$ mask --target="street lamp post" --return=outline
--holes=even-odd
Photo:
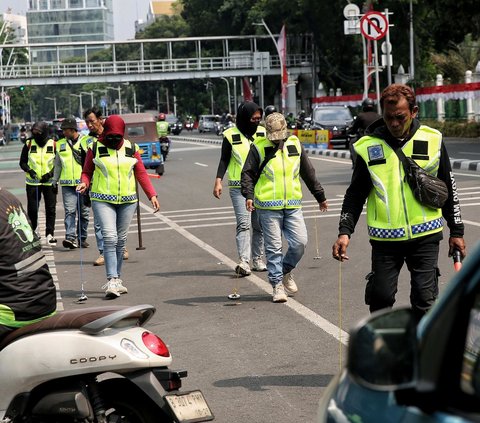
[[[221,77],[221,79],[225,81],[227,85],[227,89],[228,103],[228,109],[230,115],[232,113],[231,108],[231,106],[230,87],[228,79],[224,77]]]
[[[81,95],[90,95],[91,99],[91,107],[95,106],[94,105],[94,95],[93,91],[89,91],[91,92],[80,92]]]
[[[268,27],[263,18],[262,18],[260,23],[253,23],[253,25],[258,26],[263,26],[266,30],[271,38],[275,46],[277,53],[279,57],[281,82],[280,89],[283,90],[283,71],[284,65],[282,56],[279,51],[277,41]],[[262,59],[262,64],[261,62],[262,68],[263,66],[263,57]],[[262,78],[263,76],[263,68],[262,69]],[[263,87],[262,85],[262,89],[263,91]]]
[[[54,119],[58,118],[57,117],[57,108],[56,97],[44,97],[45,99],[53,101],[54,107]]]
[[[81,117],[83,109],[82,100],[82,95],[80,94],[74,94],[72,93],[68,95],[79,98],[79,117]]]
[[[121,89],[122,88],[118,87],[107,86],[106,89],[109,89],[118,91],[118,106],[120,116],[122,114],[121,99]]]

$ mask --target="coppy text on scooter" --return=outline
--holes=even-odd
[[[57,422],[128,422],[133,423],[200,422],[213,420],[213,415],[201,391],[180,392],[181,379],[187,376],[187,371],[169,370],[172,359],[167,346],[157,335],[142,327],[156,311],[150,304],[130,307],[102,307],[72,310],[58,313],[54,316],[12,332],[0,341],[0,423],[26,422],[30,423]]]

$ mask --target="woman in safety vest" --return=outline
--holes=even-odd
[[[117,115],[112,115],[105,120],[103,133],[88,151],[82,173],[81,182],[77,187],[78,192],[84,193],[89,186],[93,212],[99,221],[104,242],[104,254],[107,282],[103,287],[107,298],[115,298],[128,291],[120,278],[123,258],[129,226],[137,206],[138,199],[136,189],[136,179],[153,205],[155,213],[160,208],[156,193],[146,171],[136,145],[124,138],[125,124],[122,118]],[[93,176],[93,182],[91,187],[90,185]]]

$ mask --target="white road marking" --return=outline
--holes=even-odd
[[[285,305],[313,324],[327,333],[345,345],[348,345],[348,333],[302,304],[290,297]],[[167,225],[193,243],[216,258],[220,262],[222,262],[233,269],[236,264],[233,260],[189,232],[167,217],[161,214],[155,214],[156,218],[167,224]],[[272,289],[271,285],[262,279],[253,274],[245,278],[249,280],[262,290],[271,295]],[[152,214],[153,209],[140,202],[141,207]]]
[[[208,165],[206,164],[201,163],[197,162],[196,162],[193,164],[204,167],[208,167]]]

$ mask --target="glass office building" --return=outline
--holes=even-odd
[[[113,9],[112,0],[29,0],[29,6],[27,13],[28,43],[58,43],[100,41],[113,41]],[[67,60],[77,56],[83,57],[86,49],[82,48],[62,47],[58,49],[39,48],[32,50],[32,61],[38,63],[57,61],[57,54],[60,60]],[[103,46],[99,45],[94,48],[89,49],[88,53],[103,49]]]

